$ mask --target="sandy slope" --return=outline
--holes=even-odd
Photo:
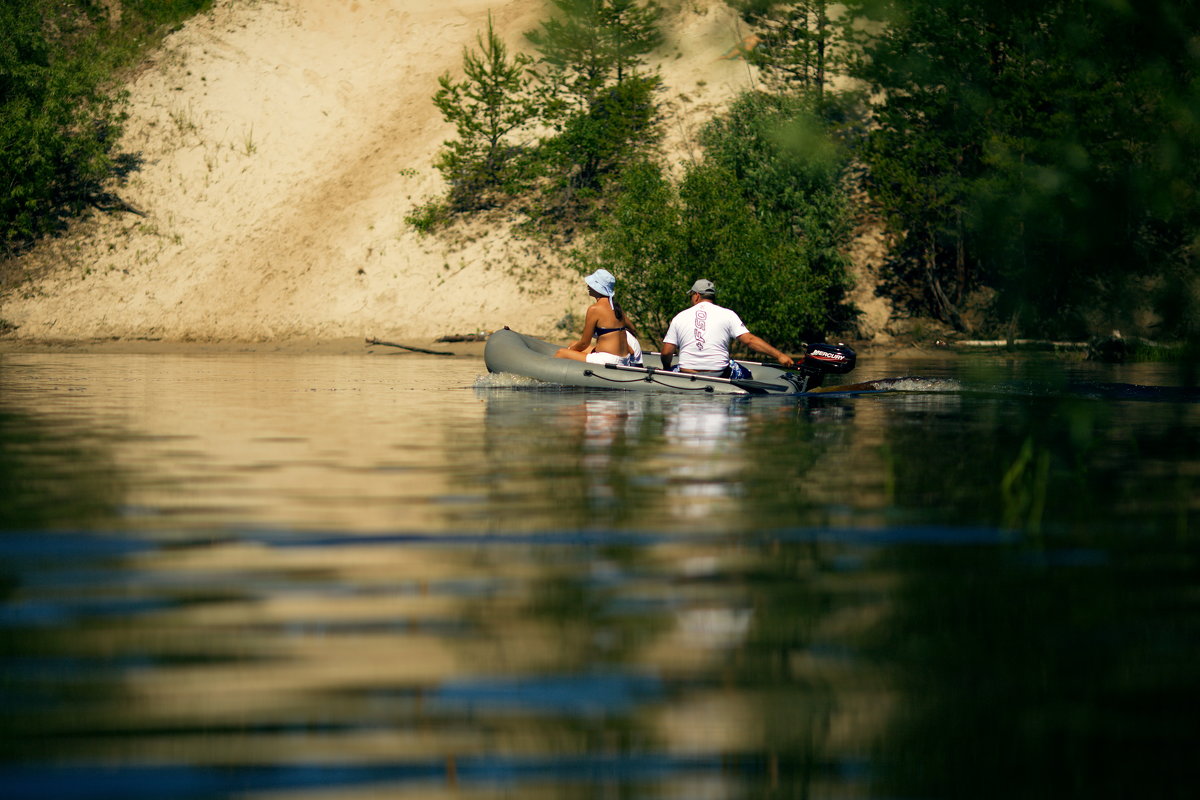
[[[545,14],[542,0],[219,0],[213,9],[172,36],[130,87],[132,106],[125,148],[142,154],[145,163],[121,194],[146,217],[125,213],[96,215],[63,239],[47,243],[22,260],[30,270],[49,263],[51,271],[3,299],[0,318],[17,325],[20,339],[82,339],[98,337],[265,341],[292,338],[417,338],[489,330],[503,325],[548,334],[568,310],[580,311],[586,300],[577,278],[551,262],[553,257],[486,225],[452,243],[419,235],[403,223],[404,215],[443,188],[432,161],[441,143],[453,134],[431,102],[439,73],[460,70],[462,49],[484,30],[489,9],[504,40],[514,49]],[[658,56],[666,84],[673,158],[686,158],[696,122],[752,81],[745,62],[720,58],[746,32],[719,0],[667,1],[670,41]]]

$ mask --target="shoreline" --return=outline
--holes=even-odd
[[[34,339],[0,338],[0,355],[61,353],[84,354],[182,355],[356,355],[407,355],[433,358],[460,357],[483,358],[484,342],[439,342],[431,340],[396,341],[400,347],[369,343],[365,338],[347,338],[327,339],[297,339],[261,341],[214,340],[210,341],[195,341],[160,339],[91,338],[87,339]],[[403,348],[417,348],[434,352],[427,353]]]
[[[167,339],[117,338],[55,339],[0,337],[0,355],[45,354],[211,355],[361,356],[405,356],[427,358],[483,358],[485,341],[444,342],[426,338],[400,339],[390,344],[377,342],[373,344],[369,338],[351,337],[323,339],[287,339],[262,341],[224,340],[199,341]],[[867,342],[848,342],[860,359],[903,357],[950,359],[971,355],[947,346],[923,346],[915,343],[895,341],[890,343]],[[564,337],[559,343],[565,346],[575,337]]]

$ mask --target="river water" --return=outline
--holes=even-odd
[[[884,391],[786,399],[655,396],[556,390],[485,373],[480,359],[395,356],[8,354],[0,356],[0,790],[4,798],[737,798],[1192,797],[1196,789],[1200,672],[1200,404],[1187,376],[1161,365],[1110,366],[992,357],[919,360],[862,359],[854,380],[907,376]]]

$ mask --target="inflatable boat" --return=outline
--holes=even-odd
[[[556,385],[585,388],[649,392],[697,392],[739,395],[779,395],[802,394],[817,391],[825,376],[831,374],[846,374],[854,368],[856,356],[853,350],[845,345],[818,344],[810,345],[804,358],[797,368],[788,369],[775,364],[741,360],[737,361],[751,373],[752,379],[745,380],[680,373],[658,368],[658,355],[646,353],[647,363],[643,366],[597,364],[553,357],[560,345],[504,328],[491,333],[485,344],[484,359],[489,372],[513,374]]]

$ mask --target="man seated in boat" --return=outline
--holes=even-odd
[[[580,339],[566,348],[561,348],[555,353],[555,357],[602,364],[641,365],[641,351],[632,330],[632,326],[615,298],[615,277],[607,270],[599,269],[584,279],[589,293],[595,300],[587,309]]]
[[[673,318],[663,342],[661,358],[663,368],[671,371],[674,355],[679,354],[678,372],[747,380],[753,378],[748,370],[730,359],[729,350],[730,343],[735,340],[754,351],[770,356],[785,368],[794,366],[794,360],[749,331],[736,313],[715,303],[716,290],[712,280],[700,279],[693,284],[688,293],[691,305]]]

